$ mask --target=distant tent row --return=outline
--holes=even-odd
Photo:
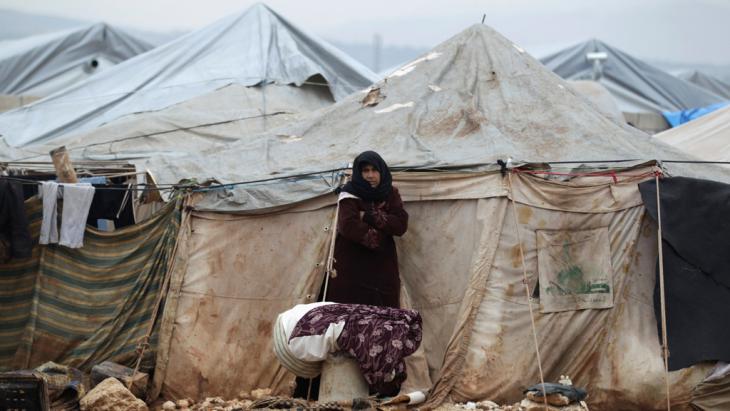
[[[681,73],[677,76],[685,80],[703,88],[713,93],[726,99],[730,100],[730,84],[729,84],[718,78],[700,70],[692,70]]]
[[[124,279],[138,290],[160,288],[166,300],[155,329],[153,393],[172,398],[232,397],[243,391],[267,386],[277,394],[289,394],[295,377],[280,366],[273,353],[271,333],[276,315],[296,304],[316,301],[324,276],[336,207],[335,189],[343,180],[349,163],[361,150],[374,149],[387,159],[410,216],[409,231],[398,243],[404,304],[420,311],[424,322],[423,350],[409,359],[409,388],[430,389],[427,407],[451,401],[491,399],[505,404],[517,401],[526,385],[539,381],[529,307],[533,308],[545,379],[553,381],[566,374],[590,392],[590,408],[658,410],[666,406],[663,363],[653,300],[657,254],[656,222],[647,215],[638,185],[663,173],[730,182],[730,170],[712,166],[666,163],[663,171],[654,160],[693,161],[694,157],[603,114],[612,111],[587,102],[570,83],[560,79],[514,44],[486,26],[474,25],[371,85],[372,77],[328,46],[300,32],[265,6],[259,5],[111,69],[60,95],[0,117],[4,154],[14,160],[47,157],[47,149],[65,143],[75,159],[125,159],[141,170],[149,170],[160,185],[182,183],[188,193],[177,217],[166,207],[150,226],[169,224],[164,239],[177,235],[172,258],[168,241],[159,253],[124,260],[124,264],[154,268],[155,275]],[[47,320],[45,341],[68,340],[58,334],[73,334],[76,345],[45,356],[45,347],[24,343],[14,352],[12,337],[0,325],[0,343],[6,358],[33,358],[24,364],[63,359],[92,332],[81,328],[57,329]],[[118,313],[129,320],[110,342],[117,350],[97,359],[135,360],[118,356],[144,340],[144,326],[150,323],[149,305],[132,304],[139,311]],[[669,374],[672,404],[689,405],[714,362],[706,361]],[[34,270],[39,285],[53,282],[102,283],[123,275],[107,269],[79,269],[74,277],[50,268]],[[120,94],[71,113],[80,93],[116,84]],[[578,287],[561,293],[560,270],[576,267],[583,276]],[[58,320],[78,309],[45,298],[47,318]],[[17,122],[56,115],[58,119],[21,130]],[[195,84],[187,80],[217,67],[224,72]],[[22,322],[31,303],[14,306],[15,323]],[[25,285],[24,294],[9,292],[0,297],[15,301],[32,294]],[[249,62],[243,72],[233,72],[226,62]],[[63,255],[54,261],[63,266],[82,257]],[[585,293],[588,284],[600,285],[600,294]],[[37,330],[22,328],[26,343]],[[723,397],[722,392],[710,390],[708,397]],[[243,43],[245,53],[232,52]]]
[[[664,112],[673,112],[704,107],[727,100],[722,94],[674,76],[640,60],[596,38],[541,58],[541,62],[548,68],[563,78],[571,80],[591,80],[598,81],[607,88],[631,124],[651,133],[667,128],[665,121],[660,115]]]
[[[254,86],[272,84],[281,86],[310,84],[328,89],[334,99],[339,99],[372,83],[376,78],[373,73],[334,47],[303,32],[264,5],[257,5],[246,11],[226,17],[208,26],[185,35],[93,77],[82,83],[33,104],[0,115],[0,133],[8,145],[15,147],[42,142],[71,133],[86,132],[131,114],[160,110],[229,85]]]

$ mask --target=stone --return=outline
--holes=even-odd
[[[176,404],[172,401],[166,401],[162,406],[162,410],[167,411],[171,411],[176,409]]]
[[[141,372],[134,373],[133,369],[110,361],[106,361],[94,366],[91,371],[91,379],[92,385],[96,385],[107,378],[112,377],[116,378],[126,386],[131,383],[131,390],[133,394],[139,398],[144,398],[149,380],[149,375]]]
[[[81,411],[114,411],[118,410],[141,411],[148,411],[147,405],[141,400],[137,398],[120,382],[115,378],[111,377],[104,380],[95,387],[85,396],[80,400],[80,407]]]
[[[574,403],[569,405],[563,406],[555,406],[549,405],[545,408],[544,402],[536,402],[528,399],[524,399],[520,404],[521,408],[525,411],[586,411],[587,409],[580,403]]]
[[[255,400],[258,400],[266,398],[271,397],[272,391],[270,388],[260,388],[252,391],[251,392],[251,398]]]
[[[180,399],[182,400],[178,400],[175,405],[180,409],[184,409],[190,407],[190,401],[186,399]]]
[[[547,401],[549,405],[560,406],[570,405],[570,399],[566,396],[559,393],[552,393],[547,395]],[[526,393],[526,398],[534,402],[544,403],[542,397],[542,393],[530,391]]]
[[[493,402],[488,400],[484,400],[477,403],[478,408],[486,410],[499,409],[500,407],[499,405]]]

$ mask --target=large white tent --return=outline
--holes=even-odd
[[[539,380],[528,307],[533,306],[545,378],[551,381],[566,373],[591,393],[591,409],[659,410],[666,405],[662,361],[652,298],[656,257],[656,228],[646,216],[637,183],[655,177],[651,159],[689,160],[693,158],[628,126],[611,121],[520,48],[486,26],[476,24],[372,86],[292,124],[190,156],[161,155],[141,162],[157,169],[164,183],[186,177],[219,179],[225,186],[201,188],[186,211],[160,334],[154,389],[174,398],[236,395],[237,391],[269,386],[276,393],[289,393],[294,377],[279,365],[272,351],[271,330],[276,314],[298,303],[315,301],[323,279],[333,221],[338,173],[360,150],[375,149],[394,167],[408,170],[393,174],[410,216],[408,233],[397,243],[406,304],[418,309],[424,320],[423,357],[411,363],[409,383],[430,389],[430,406],[446,399],[516,401],[524,387]],[[600,298],[601,306],[568,303],[555,311],[544,277],[551,272],[544,242],[576,246],[576,265],[601,261],[613,294]],[[669,374],[673,404],[688,404],[693,388],[703,379],[711,365],[701,364]],[[704,165],[702,176],[728,181],[726,172]],[[688,176],[695,170],[672,164],[671,172]],[[526,300],[524,277],[534,297]],[[514,160],[502,170],[496,160]],[[512,166],[527,162],[533,166],[515,170]]]
[[[316,86],[326,87],[336,100],[371,84],[377,77],[366,68],[330,45],[302,31],[264,5],[257,4],[244,12],[232,15],[116,66],[84,82],[32,104],[0,115],[0,134],[9,146],[20,147],[74,133],[86,132],[130,114],[160,110],[231,84],[250,86],[265,84],[286,85],[300,85],[312,83]]]
[[[152,45],[121,30],[103,23],[97,23],[71,29],[14,40],[0,42],[0,94],[45,97],[82,81],[128,59],[151,49]]]

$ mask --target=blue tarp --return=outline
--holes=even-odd
[[[662,112],[663,115],[671,127],[675,127],[710,113],[726,106],[730,103],[730,101],[726,101],[699,108],[684,110],[673,112]]]

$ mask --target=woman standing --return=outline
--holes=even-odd
[[[337,225],[337,236],[335,241],[334,264],[337,276],[330,281],[327,301],[350,304],[361,304],[399,308],[400,284],[397,255],[393,236],[402,236],[407,230],[408,217],[397,189],[392,186],[392,177],[387,165],[380,155],[373,151],[365,151],[354,159],[352,178],[342,189],[338,200],[340,209]]]

